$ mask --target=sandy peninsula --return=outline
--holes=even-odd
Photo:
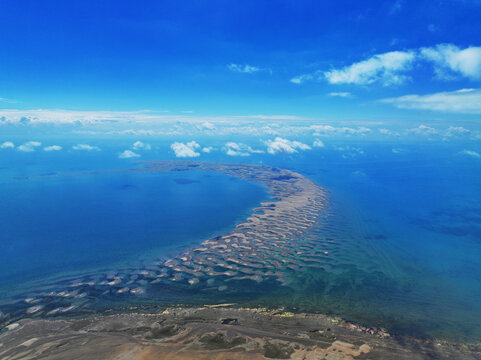
[[[10,360],[27,359],[257,359],[328,359],[332,360],[369,359],[481,359],[481,346],[451,344],[444,342],[420,340],[393,334],[384,329],[364,326],[333,317],[311,314],[291,313],[279,308],[247,308],[240,302],[232,306],[215,302],[216,297],[242,284],[248,288],[265,284],[288,286],[290,274],[307,269],[327,269],[343,251],[342,244],[332,238],[312,235],[312,228],[324,226],[323,218],[328,207],[329,193],[307,178],[293,171],[261,165],[213,163],[184,161],[143,162],[141,167],[121,171],[132,172],[181,172],[195,170],[220,173],[262,184],[269,193],[271,199],[260,204],[246,220],[239,222],[233,231],[207,240],[170,258],[148,266],[91,273],[73,277],[65,276],[31,287],[28,293],[3,306],[0,315],[0,359]],[[210,305],[200,306],[186,297],[168,298],[175,293],[194,297],[200,294],[209,294]],[[72,175],[95,175],[96,172]]]

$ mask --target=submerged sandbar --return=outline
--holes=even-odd
[[[320,213],[327,205],[327,192],[310,180],[293,171],[260,165],[215,163],[184,161],[146,161],[138,168],[111,172],[181,172],[193,170],[215,172],[261,184],[269,191],[270,201],[262,202],[246,220],[239,222],[232,232],[206,240],[198,246],[189,249],[172,258],[144,267],[115,270],[104,273],[94,273],[72,278],[64,277],[53,282],[40,284],[23,297],[6,306],[2,316],[5,323],[24,316],[49,317],[77,313],[94,313],[101,308],[99,299],[109,304],[102,307],[114,307],[118,298],[124,307],[130,300],[135,302],[146,298],[152,303],[179,302],[179,298],[169,299],[165,297],[165,286],[173,287],[224,291],[235,286],[236,282],[252,282],[256,284],[273,281],[282,284],[288,281],[285,271],[293,271],[303,266],[314,267],[324,267],[322,260],[328,257],[327,243],[318,249],[306,239],[303,244],[304,250],[300,250],[298,242],[316,222]],[[106,172],[90,172],[92,173],[67,174],[71,176],[93,175]],[[181,299],[182,304],[191,299]]]

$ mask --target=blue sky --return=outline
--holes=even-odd
[[[339,1],[331,2],[307,1],[145,1],[137,4],[125,1],[1,1],[0,12],[0,109],[48,109],[133,111],[145,109],[180,114],[187,111],[202,116],[226,115],[279,114],[335,120],[391,119],[396,120],[452,118],[474,120],[481,115],[481,106],[476,104],[481,98],[478,91],[454,93],[462,89],[479,89],[481,80],[481,1],[401,1],[379,2]],[[422,96],[448,92],[448,101],[459,106],[438,107],[445,99],[398,98],[407,95]]]

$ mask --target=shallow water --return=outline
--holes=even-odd
[[[98,268],[110,269],[140,263],[141,259],[150,260],[169,257],[192,245],[197,244],[217,234],[230,231],[236,223],[245,218],[258,203],[267,198],[265,189],[256,184],[223,175],[196,171],[185,173],[108,173],[91,175],[36,177],[16,179],[3,178],[0,199],[0,231],[2,238],[0,245],[0,288],[7,289],[19,283],[72,273],[88,272]]]
[[[457,156],[457,148],[431,145],[429,151],[406,143],[401,154],[392,152],[389,144],[380,149],[378,145],[362,144],[365,155],[346,159],[334,150],[325,150],[291,158],[252,156],[246,162],[261,162],[298,171],[329,190],[330,204],[316,226],[294,245],[301,247],[303,241],[321,245],[325,241],[331,241],[325,270],[309,269],[289,273],[289,281],[286,286],[273,282],[232,281],[226,289],[214,281],[202,289],[176,284],[154,286],[143,296],[111,296],[105,293],[92,294],[84,304],[87,313],[115,307],[144,306],[150,309],[170,303],[196,304],[233,302],[250,305],[285,306],[293,310],[331,313],[370,325],[386,327],[390,331],[422,337],[477,342],[481,339],[481,208],[478,201],[481,197],[481,163]],[[101,174],[93,184],[88,177],[19,179],[13,176],[39,174],[60,170],[37,166],[20,172],[4,167],[2,190],[2,210],[4,232],[35,230],[41,241],[56,241],[60,256],[50,257],[40,245],[35,252],[29,251],[35,244],[26,235],[22,241],[10,241],[10,256],[3,255],[2,281],[31,278],[33,268],[36,276],[43,277],[76,270],[81,281],[94,279],[99,267],[129,276],[141,283],[147,283],[139,272],[139,259],[144,259],[143,268],[149,268],[152,258],[176,254],[210,236],[227,232],[267,195],[259,186],[216,174],[195,172],[176,174]],[[74,242],[65,247],[65,237],[54,228],[41,228],[47,223],[62,224],[63,231],[77,227],[77,233],[88,239],[105,237],[109,240],[105,248],[91,252],[91,245]],[[92,164],[87,161],[74,170],[102,169],[102,161]],[[39,253],[43,259],[53,260],[43,271],[35,263]],[[72,276],[57,280],[60,286],[71,282]],[[92,227],[78,226],[87,222],[82,216],[88,216]],[[106,211],[116,215],[102,219]],[[22,266],[26,267],[22,274],[14,273]],[[133,234],[143,235],[132,243]],[[75,262],[84,251],[83,262]],[[62,197],[51,195],[61,191]],[[70,246],[78,246],[72,252]]]
[[[481,163],[458,156],[454,145],[430,145],[429,149],[406,144],[402,156],[392,153],[388,144],[380,149],[378,144],[362,144],[366,155],[346,161],[334,153],[321,158],[306,155],[303,160],[287,165],[291,168],[305,174],[331,191],[334,236],[345,244],[343,259],[337,266],[345,270],[340,275],[311,272],[296,275],[296,295],[292,305],[307,309],[335,313],[354,320],[386,327],[393,331],[422,337],[447,338],[452,340],[478,342],[481,337],[481,207]]]

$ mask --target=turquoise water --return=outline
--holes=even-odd
[[[362,323],[386,327],[392,331],[421,337],[444,338],[456,341],[480,342],[481,336],[481,221],[481,162],[459,156],[458,149],[451,144],[425,147],[406,144],[403,156],[392,153],[389,145],[382,147],[378,144],[361,144],[367,155],[348,160],[340,158],[338,154],[325,151],[322,157],[310,154],[294,162],[284,160],[283,165],[303,173],[331,191],[331,223],[336,232],[318,230],[316,236],[331,236],[342,241],[344,248],[334,269],[340,273],[307,272],[292,274],[294,292],[284,294],[292,306],[308,310],[337,314]]]

